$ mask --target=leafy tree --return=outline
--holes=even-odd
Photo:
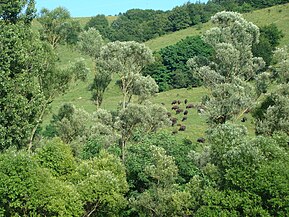
[[[265,99],[261,103],[254,111],[253,115],[256,119],[256,134],[263,134],[271,136],[275,132],[282,131],[288,134],[289,132],[289,107],[288,98],[289,94],[288,89],[288,84],[279,85],[278,89],[267,95]]]
[[[86,24],[84,28],[86,31],[90,29],[91,28],[93,28],[99,31],[101,35],[107,38],[110,32],[109,23],[105,15],[97,15],[95,16],[90,18],[90,19]]]
[[[36,11],[35,6],[35,1],[33,0],[14,0],[16,1],[2,0],[0,6],[0,17],[5,21],[10,22],[15,24],[16,23],[20,21],[22,21],[27,24],[30,24],[31,22],[35,16]]]
[[[1,204],[0,213],[4,216],[44,216],[42,215],[51,216],[80,216],[83,212],[83,206],[79,195],[74,186],[66,182],[61,181],[52,176],[52,174],[47,170],[40,167],[31,155],[24,151],[17,152],[12,150],[10,150],[0,155],[0,206]]]
[[[212,22],[218,26],[206,32],[203,40],[213,47],[215,51],[213,57],[213,61],[206,66],[199,66],[198,59],[196,58],[191,59],[188,63],[192,69],[195,76],[199,78],[204,82],[205,86],[209,87],[211,91],[211,95],[205,99],[205,106],[207,106],[209,115],[209,120],[211,124],[222,123],[239,117],[246,109],[252,105],[252,101],[255,100],[254,92],[247,90],[254,90],[249,83],[245,82],[257,78],[257,72],[265,66],[262,58],[253,57],[252,50],[252,45],[258,42],[259,32],[258,27],[242,18],[241,15],[234,12],[221,12],[212,17]]]
[[[271,25],[267,25],[260,28],[260,34],[259,43],[253,45],[253,52],[254,56],[258,57],[262,57],[265,62],[267,67],[270,65],[273,57],[273,52],[279,44],[280,40],[283,36],[282,30],[278,30],[277,26],[274,24],[269,24]]]
[[[41,70],[38,74],[36,78],[39,84],[41,92],[43,93],[44,97],[43,101],[39,107],[40,108],[40,112],[36,120],[37,121],[32,130],[31,136],[30,137],[29,144],[28,148],[31,149],[33,145],[33,141],[40,123],[42,122],[44,116],[47,109],[56,97],[66,92],[69,88],[71,83],[80,80],[85,81],[89,70],[85,64],[83,59],[78,60],[66,69],[60,69],[56,68],[56,56],[51,46],[51,45],[43,43],[43,47],[39,55],[43,58],[37,66]]]
[[[47,40],[53,47],[54,48],[61,42],[67,41],[65,42],[67,42],[71,41],[76,42],[77,35],[80,30],[80,29],[77,23],[71,19],[70,14],[68,10],[62,7],[58,7],[51,11],[45,8],[42,9],[40,13],[40,18],[39,16],[38,20],[42,26],[41,34],[43,39]]]
[[[81,33],[79,37],[78,46],[78,47],[83,53],[88,55],[94,59],[96,65],[95,72],[95,76],[93,81],[91,85],[90,84],[90,89],[92,92],[92,98],[95,103],[99,108],[103,100],[103,95],[107,87],[111,81],[112,72],[108,69],[108,63],[102,59],[101,53],[100,52],[102,48],[104,45],[104,41],[98,30],[97,30],[93,28],[89,28],[88,30]]]
[[[116,127],[119,131],[121,135],[121,140],[122,158],[124,162],[126,154],[126,144],[132,136],[134,131],[137,129],[145,133],[154,132],[158,129],[165,125],[167,125],[169,121],[167,117],[166,110],[163,106],[151,104],[151,103],[142,104],[138,104],[130,103],[126,108],[122,109],[119,113],[119,117],[115,124]]]
[[[36,82],[35,78],[41,70],[38,68],[38,64],[43,63],[38,49],[42,49],[40,42],[30,28],[20,23],[15,24],[0,22],[0,26],[1,30],[0,35],[1,44],[0,55],[0,67],[1,71],[0,80],[0,105],[1,109],[0,114],[0,150],[3,150],[11,146],[16,146],[18,149],[26,146],[29,140],[33,126],[36,124],[36,118],[39,114],[43,96],[40,90],[39,86]]]
[[[141,166],[143,170],[139,172],[145,177],[140,176],[140,178],[145,178],[145,180],[148,180],[148,189],[141,189],[142,191],[138,194],[130,199],[132,207],[137,210],[139,215],[144,216],[178,216],[186,214],[189,214],[188,206],[190,198],[190,196],[188,192],[181,191],[175,183],[177,175],[177,168],[172,157],[167,155],[163,148],[150,145],[146,145],[148,152],[137,152],[134,154],[142,154],[138,157],[142,158],[145,157],[145,159],[141,159],[141,161],[146,161],[141,165],[138,164],[134,165],[129,165],[133,167]],[[139,146],[138,148],[144,149]],[[138,149],[132,148],[136,150]],[[137,156],[133,156],[134,158]]]
[[[280,134],[272,138],[260,137],[248,139],[245,127],[227,124],[217,126],[208,133],[209,144],[201,153],[196,153],[193,158],[196,164],[202,172],[202,177],[194,177],[187,186],[187,191],[192,191],[191,195],[197,193],[193,205],[196,216],[211,215],[218,213],[231,216],[250,215],[277,216],[286,213],[289,205],[286,201],[289,194],[288,187],[283,184],[288,175],[287,171],[289,164],[288,154],[283,147],[286,147],[286,137],[288,140],[288,135],[284,134],[280,138]]]
[[[173,32],[189,27],[191,23],[190,17],[189,17],[188,13],[184,7],[176,7],[171,11],[170,12],[168,16],[168,20],[170,21],[170,26],[169,30]]]
[[[49,169],[52,174],[57,177],[60,176],[64,177],[67,176],[75,170],[76,166],[76,162],[73,156],[71,148],[69,145],[63,143],[59,138],[55,138],[50,141],[44,142],[45,143],[41,147],[36,150],[36,153],[35,158],[37,162],[41,167]]]
[[[104,45],[104,41],[100,33],[97,29],[93,28],[89,28],[89,29],[81,33],[80,32],[79,39],[77,45],[80,51],[88,55],[94,59],[94,60],[98,58],[100,55],[100,51],[102,46]]]
[[[80,195],[85,208],[85,216],[97,215],[98,216],[113,216],[118,215],[121,210],[126,206],[127,202],[124,195],[128,190],[128,186],[126,181],[126,177],[125,170],[119,159],[112,155],[111,155],[104,151],[101,151],[99,155],[93,159],[81,162],[72,175],[70,179],[72,183],[74,183]]]
[[[169,46],[160,50],[159,53],[162,57],[163,64],[170,72],[171,77],[167,82],[174,88],[182,88],[191,86],[195,86],[199,85],[199,81],[197,77],[193,76],[189,68],[186,63],[191,58],[197,55],[199,59],[209,58],[212,52],[212,48],[207,44],[198,36],[195,37],[188,37],[182,40],[174,45]]]
[[[120,77],[122,94],[123,95],[122,108],[125,109],[127,101],[131,92],[136,76],[139,76],[143,68],[154,60],[151,51],[144,45],[140,44],[136,42],[111,42],[102,48],[101,53],[101,57],[106,63],[107,70],[113,73],[117,73]]]
[[[277,83],[282,84],[288,84],[289,80],[289,72],[288,68],[289,64],[289,51],[287,46],[284,46],[286,47],[276,49],[273,56],[273,60],[271,68],[273,74],[273,78],[276,79]]]

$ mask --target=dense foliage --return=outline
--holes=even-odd
[[[70,22],[69,13],[59,7],[56,11],[44,10],[41,18],[43,23],[42,40],[33,32],[29,23],[34,15],[34,1],[20,0],[1,3],[0,14],[0,151],[0,216],[157,216],[286,216],[289,212],[289,134],[289,103],[288,99],[289,65],[289,52],[287,47],[276,48],[282,33],[273,25],[261,27],[261,45],[257,44],[260,34],[259,28],[234,12],[219,12],[211,18],[215,26],[200,37],[189,37],[174,45],[161,50],[153,56],[152,52],[144,45],[134,41],[105,43],[97,28],[108,27],[101,15],[94,19],[104,21],[99,27],[92,21],[87,25],[87,30],[77,36],[77,48],[84,54],[89,56],[95,67],[95,76],[90,87],[94,94],[96,105],[96,112],[90,113],[65,102],[53,116],[44,133],[39,131],[42,120],[55,97],[67,91],[71,83],[79,79],[85,81],[89,70],[82,59],[59,69],[54,47],[67,40],[63,37],[62,21]],[[166,126],[174,124],[163,104],[154,104],[148,100],[160,89],[195,86],[201,84],[209,90],[201,105],[196,105],[197,110],[208,117],[205,138],[201,138],[196,142],[167,133]],[[130,16],[135,22],[133,26],[142,21],[149,23],[149,17],[157,17],[155,25],[168,28],[173,31],[197,22],[208,19],[208,13],[191,15],[183,10],[183,5],[168,12],[146,10],[131,10],[122,17]],[[122,101],[110,111],[100,108],[104,93],[113,76],[117,77]],[[252,118],[257,136],[248,136],[247,128],[236,121],[253,106]],[[226,7],[261,7],[256,2],[236,1],[226,1]],[[224,5],[224,1],[206,3],[186,4],[187,8],[193,5],[209,7]],[[266,59],[267,71],[263,72],[265,64],[258,54]],[[166,16],[170,23],[163,22],[162,15]],[[176,100],[171,104],[182,104]],[[119,35],[125,38],[125,31]],[[46,41],[50,37],[57,40]],[[51,23],[56,25],[50,29]]]
[[[202,83],[195,75],[194,77],[186,63],[191,57],[197,56],[203,60],[210,57],[212,53],[212,48],[202,40],[198,35],[194,37],[188,37],[180,41],[174,45],[169,46],[162,49],[154,54],[156,58],[156,62],[150,65],[143,70],[143,74],[147,75],[151,75],[156,81],[159,86],[161,91],[167,90],[173,88],[184,88],[198,86]]]

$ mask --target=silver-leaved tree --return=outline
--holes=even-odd
[[[204,100],[204,104],[207,112],[209,123],[213,125],[238,119],[246,109],[251,106],[256,97],[256,92],[253,83],[247,81],[254,81],[257,77],[257,75],[265,65],[262,58],[254,57],[252,53],[252,45],[258,43],[259,33],[258,27],[252,23],[245,20],[240,14],[233,12],[219,12],[211,18],[212,22],[216,27],[209,29],[203,36],[204,41],[214,48],[214,54],[208,65],[200,65],[197,56],[189,60],[188,64],[191,68],[194,75],[202,80],[205,86],[210,90],[210,94]]]

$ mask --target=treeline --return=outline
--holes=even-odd
[[[132,9],[118,15],[117,19],[110,24],[105,16],[100,14],[92,17],[83,28],[79,22],[72,19],[68,10],[64,8],[60,7],[53,10],[42,9],[39,14],[38,20],[44,28],[43,33],[50,34],[50,35],[42,35],[54,43],[63,42],[70,44],[76,44],[80,33],[84,30],[91,28],[96,28],[106,40],[113,41],[132,41],[143,42],[160,36],[168,33],[177,31],[192,26],[209,21],[210,17],[217,12],[225,10],[240,12],[248,12],[256,9],[273,6],[274,5],[288,3],[288,0],[271,1],[267,0],[261,1],[239,1],[235,0],[225,1],[219,1],[216,0],[205,3],[191,3],[189,2],[181,6],[178,6],[169,11],[153,10]],[[49,31],[45,31],[46,27],[48,27]],[[55,35],[56,34],[61,35],[61,37]],[[51,20],[54,20],[52,25]]]
[[[124,13],[119,14],[118,18],[110,25],[105,19],[105,15],[98,15],[94,17],[86,24],[85,28],[93,27],[99,30],[103,36],[107,38],[111,41],[127,41],[132,40],[142,42],[155,38],[168,33],[177,31],[188,27],[207,22],[213,14],[222,10],[241,12],[239,13],[248,12],[253,10],[273,6],[279,4],[288,3],[288,0],[279,0],[275,1],[271,0],[254,1],[250,0],[231,0],[227,1],[219,0],[213,0],[206,3],[197,2],[193,3],[189,2],[181,6],[176,7],[169,11],[151,10],[131,9]]]

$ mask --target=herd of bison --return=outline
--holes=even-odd
[[[190,109],[196,108],[199,114],[201,114],[205,112],[205,108],[201,105],[193,104],[194,103],[189,103],[187,99],[183,99],[185,100],[173,100],[171,103],[172,107],[171,108],[172,112],[167,112],[167,114],[170,119],[171,123],[171,127],[173,128],[172,133],[174,135],[178,133],[180,131],[185,131],[186,127],[185,123],[188,118],[188,115],[190,111]],[[201,137],[197,139],[197,142],[201,143],[205,143],[205,138]],[[244,122],[248,119],[245,117],[240,120]]]

